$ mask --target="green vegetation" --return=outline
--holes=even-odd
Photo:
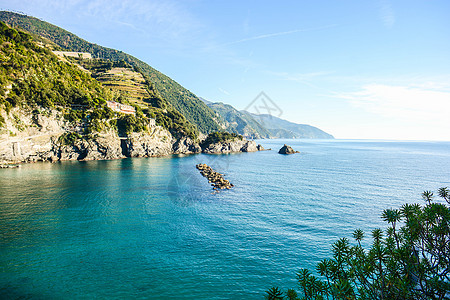
[[[63,134],[58,138],[58,143],[62,145],[73,145],[76,140],[84,138],[79,134],[74,132],[67,132]]]
[[[105,103],[105,99],[111,99],[111,93],[104,89],[101,84],[94,80],[86,73],[74,66],[60,61],[48,50],[37,45],[29,34],[9,27],[3,23],[0,23],[0,59],[1,63],[0,74],[0,85],[2,89],[0,96],[0,103],[8,112],[12,107],[21,106],[40,106],[46,108],[53,108],[57,106],[69,107],[75,105],[91,108],[99,106]]]
[[[382,219],[390,225],[384,233],[380,228],[372,231],[372,243],[369,249],[365,250],[361,244],[364,237],[364,232],[358,229],[353,234],[356,244],[352,246],[347,238],[343,238],[334,243],[332,247],[333,256],[318,263],[316,269],[321,277],[314,276],[308,269],[302,269],[297,273],[297,277],[300,290],[298,294],[295,290],[288,290],[285,297],[283,292],[278,288],[272,288],[266,292],[268,299],[401,299],[449,299],[450,295],[450,194],[448,188],[441,188],[437,194],[448,203],[434,203],[433,193],[429,191],[424,192],[422,196],[426,203],[425,207],[418,204],[405,204],[399,209],[385,209],[382,214]]]
[[[130,65],[123,61],[113,62],[95,59],[91,60],[69,59],[70,62],[60,60],[48,50],[35,43],[32,36],[25,32],[12,28],[0,22],[0,59],[1,63],[0,74],[0,107],[8,112],[14,107],[22,107],[38,113],[43,108],[50,108],[62,111],[65,119],[74,124],[86,124],[84,134],[91,134],[102,131],[108,128],[116,128],[120,134],[125,134],[147,130],[150,118],[155,118],[157,124],[167,129],[176,137],[187,135],[194,139],[197,139],[197,130],[190,122],[159,95],[142,75],[130,69]],[[96,75],[103,74],[115,68],[119,68],[121,77],[125,74],[130,75],[130,81],[137,85],[127,90],[131,84],[119,82],[113,74],[109,77],[110,82],[115,81],[120,83],[103,86],[102,81],[93,79],[90,74],[71,62],[81,62],[81,66],[86,67]],[[114,112],[105,106],[107,100],[130,104],[136,106],[136,116],[128,116]],[[135,97],[137,89],[140,96]],[[5,123],[2,118],[0,125]]]
[[[234,133],[222,132],[211,132],[207,137],[201,144],[202,148],[204,147],[208,147],[209,145],[217,143],[230,142],[239,140],[243,140],[243,136]]]
[[[253,117],[247,112],[243,111],[239,111],[230,105],[218,102],[219,103],[210,103],[207,105],[220,115],[227,123],[227,131],[247,136],[251,136],[254,138],[268,138],[271,136],[268,130],[262,125]]]
[[[214,112],[202,102],[199,98],[170,78],[163,74],[136,58],[121,51],[103,47],[86,41],[67,31],[48,23],[35,18],[10,12],[4,11],[0,13],[0,20],[6,22],[11,25],[18,26],[32,33],[46,38],[55,43],[62,48],[69,51],[88,52],[92,54],[92,56],[115,62],[121,62],[125,67],[125,64],[130,65],[138,72],[143,74],[149,85],[151,85],[153,90],[157,91],[161,98],[171,104],[172,107],[184,116],[190,122],[196,125],[201,132],[207,133],[219,130],[219,126]]]

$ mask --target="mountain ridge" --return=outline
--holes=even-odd
[[[300,138],[317,139],[335,139],[332,135],[316,127],[311,125],[294,123],[274,116],[269,114],[254,114],[244,110],[239,111],[231,105],[220,102],[212,102],[203,98],[199,98],[203,101],[219,115],[224,121],[224,129],[234,133],[240,134],[248,138],[258,139],[271,138],[292,138],[296,139]]]

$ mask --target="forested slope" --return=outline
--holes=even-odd
[[[46,38],[53,42],[64,50],[91,53],[93,57],[114,61],[119,61],[123,60],[131,65],[148,79],[151,84],[153,89],[158,92],[161,97],[169,103],[192,123],[195,124],[200,131],[206,133],[219,130],[221,121],[217,119],[214,112],[195,95],[167,76],[153,68],[144,62],[132,56],[121,51],[100,46],[96,44],[88,42],[69,32],[56,26],[33,17],[5,11],[0,12],[0,20],[10,25],[22,28],[32,33]]]

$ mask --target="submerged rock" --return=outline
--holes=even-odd
[[[296,151],[291,147],[285,144],[284,145],[284,146],[280,149],[278,153],[281,154],[290,154],[301,153],[298,151]]]

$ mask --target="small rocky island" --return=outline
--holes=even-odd
[[[213,187],[214,190],[225,189],[230,189],[235,186],[232,184],[227,180],[223,178],[223,174],[221,174],[215,171],[209,166],[205,164],[197,164],[196,167],[204,177],[206,177]]]
[[[285,144],[284,145],[284,146],[280,149],[278,153],[281,154],[290,154],[301,153],[298,151],[296,151],[291,147]]]

